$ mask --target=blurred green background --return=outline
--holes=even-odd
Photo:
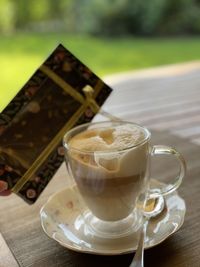
[[[101,77],[113,73],[129,70],[200,59],[200,0],[104,0],[8,0],[0,0],[0,60],[1,64],[0,81],[0,110],[4,107],[23,85],[36,69],[47,57],[56,46],[61,43],[83,62]]]

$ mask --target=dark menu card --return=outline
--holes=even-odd
[[[19,195],[29,203],[34,203],[64,160],[64,150],[62,144],[62,139],[67,130],[76,125],[91,121],[95,115],[87,102],[83,90],[84,87],[88,85],[92,87],[94,91],[93,97],[98,105],[102,105],[112,90],[87,67],[61,45],[59,45],[8,105],[0,114],[0,180],[7,181],[8,185],[11,190]]]

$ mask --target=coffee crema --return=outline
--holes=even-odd
[[[138,194],[145,186],[145,176],[147,167],[148,149],[148,142],[145,142],[145,133],[138,127],[130,124],[106,128],[89,129],[75,135],[69,142],[69,149],[68,156],[71,170],[80,192],[87,205],[94,215],[100,219],[106,221],[117,221],[126,218],[134,209]]]

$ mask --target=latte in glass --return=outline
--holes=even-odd
[[[142,127],[128,124],[108,126],[110,127],[89,128],[72,136],[68,143],[68,159],[73,177],[82,196],[88,207],[97,218],[106,221],[116,221],[121,220],[129,216],[135,207],[138,195],[146,186],[146,173],[148,161],[149,147],[147,140],[148,134]]]

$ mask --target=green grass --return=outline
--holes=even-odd
[[[71,36],[63,34],[20,34],[9,37],[0,36],[0,61],[1,65],[0,78],[0,110],[4,107],[23,85],[37,68],[60,42],[84,63],[90,67],[95,73],[101,77],[112,73],[161,65],[200,59],[200,38],[167,38],[163,39],[155,38],[151,39],[137,38],[127,38],[103,39],[85,36]]]

